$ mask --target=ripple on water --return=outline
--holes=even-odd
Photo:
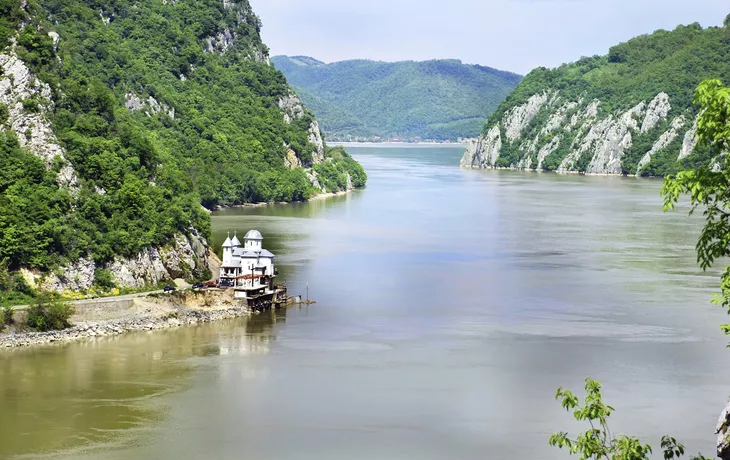
[[[342,340],[328,340],[306,339],[280,339],[278,344],[288,348],[310,351],[329,351],[352,352],[384,352],[392,350],[393,347],[384,343],[356,341]]]

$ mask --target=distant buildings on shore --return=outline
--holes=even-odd
[[[386,137],[374,136],[368,137],[352,136],[348,135],[344,136],[339,136],[330,134],[327,138],[328,141],[332,143],[396,143],[413,144],[465,144],[470,139],[464,138],[459,138],[455,140],[441,140],[425,139],[418,137],[407,138],[395,137]]]

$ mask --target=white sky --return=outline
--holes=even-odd
[[[590,55],[605,54],[610,46],[640,34],[650,33],[658,29],[673,29],[676,25],[698,22],[704,26],[721,25],[730,10],[730,0],[393,0],[250,0],[254,11],[264,21],[263,36],[273,55],[308,55],[326,62],[358,58],[389,61],[443,58],[456,58],[472,64],[479,64],[524,74],[538,66],[552,67]]]

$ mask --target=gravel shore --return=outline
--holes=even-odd
[[[73,327],[62,331],[36,332],[13,331],[0,335],[0,349],[43,345],[60,344],[104,336],[120,335],[131,332],[151,331],[206,323],[251,315],[249,308],[237,306],[228,299],[218,299],[217,305],[209,307],[198,306],[194,298],[182,299],[154,299],[135,299],[130,308],[109,314],[114,317],[98,321],[87,321],[92,316],[96,319],[98,312],[78,312],[72,319]]]

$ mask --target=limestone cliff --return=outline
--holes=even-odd
[[[58,185],[74,192],[78,191],[79,181],[74,168],[69,162],[52,129],[50,118],[54,107],[50,87],[35,76],[17,54],[14,45],[0,55],[0,104],[8,107],[8,116],[6,121],[0,120],[0,130],[9,129],[15,133],[22,147],[42,160],[50,170],[56,161],[61,161],[58,177]]]
[[[611,175],[631,174],[640,175],[658,154],[670,150],[676,161],[688,157],[694,148],[696,127],[686,121],[696,118],[691,109],[670,118],[672,107],[669,95],[662,92],[649,101],[641,101],[626,110],[613,112],[602,111],[602,101],[598,99],[588,101],[584,99],[568,100],[557,91],[550,93],[546,91],[532,96],[525,102],[507,111],[501,119],[487,127],[486,133],[469,143],[461,162],[463,168],[506,168],[528,170],[552,170],[562,173],[606,174]],[[642,138],[643,150],[634,150],[636,138]]]
[[[163,282],[181,278],[186,279],[198,278],[209,272],[214,273],[219,269],[220,263],[205,239],[192,229],[188,235],[181,234],[175,235],[168,245],[160,247],[150,247],[131,258],[117,257],[113,262],[99,265],[89,258],[82,258],[72,263],[47,273],[34,270],[23,269],[22,273],[27,283],[34,288],[57,292],[76,292],[89,290],[95,283],[98,269],[108,270],[116,287],[141,288],[148,286],[156,286]]]
[[[695,148],[698,108],[692,104],[695,89],[703,80],[713,78],[730,79],[730,49],[726,44],[730,38],[730,26],[702,28],[698,23],[669,30],[661,30],[649,35],[642,35],[610,48],[608,55],[587,57],[552,69],[537,68],[528,74],[489,118],[480,137],[470,142],[461,161],[461,166],[471,168],[504,168],[592,174],[664,176],[684,169],[710,164],[712,155],[708,148]]]

